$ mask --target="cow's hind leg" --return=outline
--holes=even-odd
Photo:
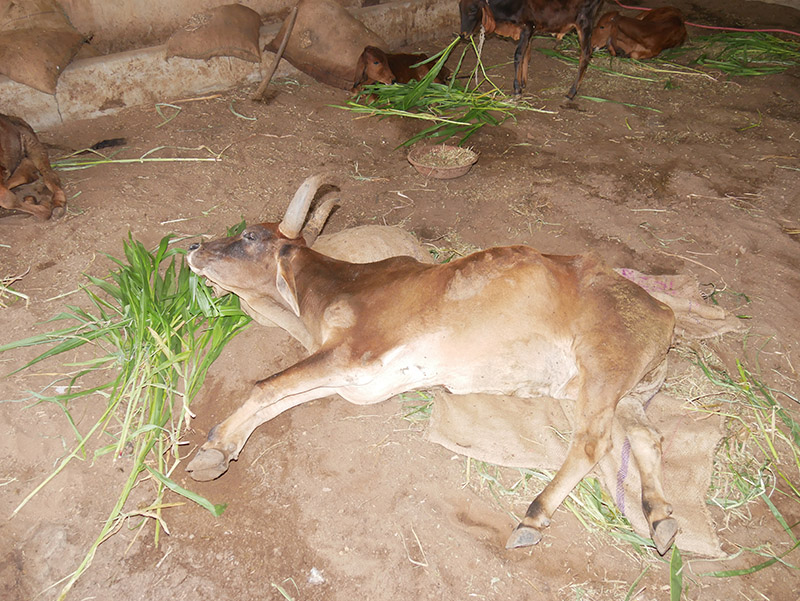
[[[596,381],[582,384],[576,408],[577,425],[564,462],[553,479],[535,499],[529,507],[524,518],[512,533],[506,544],[507,549],[537,544],[541,538],[541,530],[549,525],[551,516],[574,488],[609,450],[611,445],[611,426],[616,401],[622,393],[612,387],[604,386],[601,382]]]
[[[663,362],[630,394],[620,400],[615,415],[629,439],[633,455],[639,470],[642,489],[641,494],[643,511],[649,525],[651,536],[659,553],[663,555],[669,550],[678,532],[678,523],[672,516],[673,510],[665,497],[662,484],[662,460],[661,437],[649,421],[644,410],[644,404],[660,388],[667,364]]]

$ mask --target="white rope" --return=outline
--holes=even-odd
[[[478,65],[482,63],[481,56],[486,34],[484,25],[481,24],[477,49],[477,57]],[[478,87],[478,69],[476,64],[475,75],[475,86]]]

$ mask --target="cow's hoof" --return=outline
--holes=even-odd
[[[66,213],[66,208],[62,206],[57,207],[53,208],[51,215],[51,219],[55,220],[59,219],[65,215]]]
[[[672,545],[678,532],[678,522],[673,518],[667,518],[654,522],[651,527],[651,532],[652,538],[660,555],[665,555]]]
[[[537,530],[531,527],[520,524],[513,531],[506,544],[506,549],[511,549],[523,547],[532,546],[538,543],[542,537],[541,533]]]
[[[187,466],[186,471],[190,472],[190,476],[197,481],[209,481],[217,478],[227,471],[229,462],[224,453],[216,449],[201,449]]]

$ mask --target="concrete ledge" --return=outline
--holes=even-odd
[[[66,121],[93,118],[111,114],[123,108],[163,102],[223,90],[258,81],[274,59],[274,53],[263,51],[261,65],[230,57],[214,58],[208,61],[174,57],[166,60],[166,46],[162,45],[93,58],[75,61],[67,67],[61,75],[55,95],[45,94],[0,75],[0,105],[2,112],[19,116],[38,129],[45,129]],[[451,0],[409,0],[350,10],[352,14],[377,33],[393,48],[456,31],[458,27],[457,5]],[[280,28],[280,23],[271,23],[261,27],[261,46],[273,39]],[[285,59],[280,65],[276,77],[297,72]]]

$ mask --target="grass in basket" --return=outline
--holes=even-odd
[[[90,277],[84,289],[93,308],[88,311],[72,305],[49,322],[69,322],[69,326],[2,346],[0,352],[35,345],[53,345],[18,371],[86,345],[97,351],[93,358],[68,366],[76,370],[64,377],[64,394],[34,394],[38,402],[55,402],[64,412],[78,440],[74,447],[58,464],[55,470],[22,501],[14,515],[74,459],[86,459],[90,441],[96,448],[94,458],[109,454],[115,459],[131,454],[134,462],[103,527],[78,568],[66,580],[59,599],[63,599],[82,573],[90,566],[98,546],[121,526],[128,515],[146,516],[155,520],[156,543],[162,526],[163,495],[167,488],[219,515],[225,508],[181,487],[170,477],[181,459],[178,444],[191,416],[190,403],[201,387],[208,369],[227,342],[251,321],[239,308],[238,298],[233,295],[214,300],[209,289],[183,262],[184,249],[170,248],[171,236],[166,236],[153,253],[131,238],[124,244],[125,261],[109,257],[118,267],[105,279]],[[128,514],[123,511],[131,491],[146,478],[154,478],[157,493],[149,508]],[[86,432],[80,432],[72,416],[78,402],[103,403],[103,414]],[[87,389],[80,386],[84,380],[93,382]]]
[[[365,86],[355,100],[339,108],[380,118],[401,117],[429,121],[433,123],[403,143],[399,147],[409,146],[423,139],[445,142],[452,137],[459,137],[458,144],[463,145],[468,138],[485,125],[499,125],[508,119],[513,118],[516,111],[523,110],[551,113],[518,101],[511,101],[487,76],[473,41],[465,47],[447,83],[441,84],[434,81],[452,52],[461,40],[457,37],[449,46],[420,64],[436,61],[429,72],[418,82],[388,85],[378,84]],[[466,87],[455,80],[470,49],[474,51],[477,58],[476,66],[469,75]],[[479,82],[471,88],[469,83],[474,81],[476,74],[481,76]]]

